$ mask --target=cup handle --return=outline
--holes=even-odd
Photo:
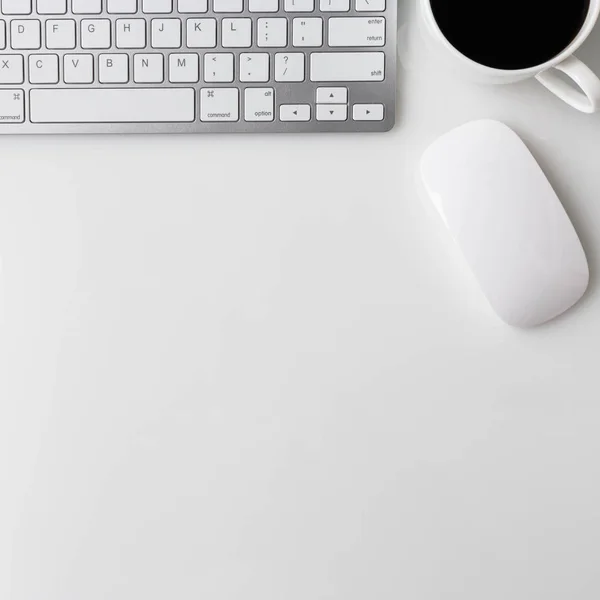
[[[552,68],[537,75],[537,79],[549,90],[568,104],[585,113],[591,114],[600,110],[600,80],[594,72],[575,56],[571,56],[561,63]],[[554,69],[558,70],[565,74],[579,86],[580,90],[555,74]]]

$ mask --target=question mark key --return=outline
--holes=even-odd
[[[304,53],[279,53],[275,55],[275,80],[279,82],[301,82],[305,80],[305,57]]]

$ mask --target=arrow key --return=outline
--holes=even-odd
[[[318,87],[316,93],[316,102],[320,104],[346,104],[348,101],[348,90],[344,87]]]
[[[354,121],[382,121],[384,118],[384,104],[354,104],[353,106],[352,117]]]
[[[311,115],[311,108],[309,104],[284,104],[280,106],[279,118],[281,122],[296,121],[300,121],[305,122],[310,121]]]
[[[316,114],[317,121],[347,121],[347,104],[318,104]]]

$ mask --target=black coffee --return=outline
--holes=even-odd
[[[456,49],[473,61],[492,68],[514,70],[537,66],[553,58],[565,49],[577,35],[586,19],[590,5],[590,0],[431,0],[433,14],[443,34]]]

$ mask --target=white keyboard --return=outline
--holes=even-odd
[[[396,0],[0,0],[0,133],[238,132],[388,131],[394,124],[396,79]]]

